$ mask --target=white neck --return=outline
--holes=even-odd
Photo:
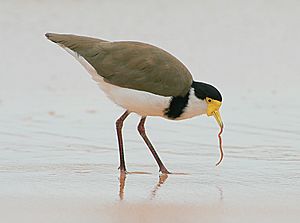
[[[192,89],[191,87],[190,92],[189,99],[187,107],[185,108],[183,114],[179,117],[175,119],[177,120],[181,120],[191,118],[199,115],[206,114],[207,108],[207,104],[205,100],[202,100],[196,97],[195,94],[193,87]]]

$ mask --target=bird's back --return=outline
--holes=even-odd
[[[167,52],[157,47],[144,43],[129,41],[111,42],[104,40],[94,38],[63,34],[56,34],[48,33],[45,37],[65,48],[72,50],[87,61],[106,82],[121,87],[149,92],[155,94],[163,96],[185,96],[189,90],[193,80],[191,75],[187,68],[177,59]]]

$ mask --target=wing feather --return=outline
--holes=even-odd
[[[106,82],[122,87],[150,92],[156,94],[164,96],[185,96],[189,90],[193,80],[191,75],[187,68],[176,58],[167,52],[157,47],[144,43],[128,41],[114,42],[87,37],[62,34],[45,34],[52,41],[70,49],[83,57],[94,67],[98,74],[102,76]]]

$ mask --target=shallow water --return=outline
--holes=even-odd
[[[98,3],[94,1],[85,4],[73,1],[53,5],[42,1],[31,1],[27,4],[14,1],[0,5],[1,44],[0,91],[0,202],[1,216],[11,220],[33,222],[34,213],[40,213],[37,217],[49,216],[49,221],[58,219],[62,222],[82,222],[84,218],[91,222],[117,222],[121,219],[131,222],[140,222],[141,218],[146,218],[150,222],[162,219],[166,222],[182,222],[184,215],[186,222],[195,222],[199,219],[222,222],[238,222],[241,218],[245,223],[260,220],[265,222],[284,221],[292,222],[299,218],[300,190],[300,152],[299,75],[300,65],[295,58],[299,58],[298,29],[299,3],[290,1],[284,7],[274,4],[272,8],[259,2],[254,2],[245,7],[240,3],[222,5],[204,1],[181,5],[154,2],[150,4],[106,2]],[[148,134],[169,171],[176,173],[164,178],[159,176],[157,165],[135,129],[140,117],[133,114],[126,120],[124,128],[125,152],[128,170],[133,173],[120,178],[118,170],[118,153],[114,122],[124,112],[108,100],[77,62],[63,51],[45,39],[42,34],[49,31],[85,34],[110,39],[136,39],[156,44],[179,56],[188,66],[196,79],[207,81],[219,87],[225,100],[221,112],[225,126],[223,137],[225,157],[220,166],[215,167],[219,154],[217,134],[219,129],[213,118],[199,117],[189,120],[176,122],[150,117],[145,124]],[[178,18],[178,12],[183,8],[182,17]],[[101,13],[95,13],[97,7],[101,9]],[[156,15],[148,19],[148,14]]]

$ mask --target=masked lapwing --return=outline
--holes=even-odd
[[[222,129],[223,125],[219,111],[222,102],[222,97],[219,91],[213,86],[206,83],[194,81],[190,72],[180,61],[169,53],[159,48],[152,45],[140,42],[128,41],[118,41],[114,42],[88,37],[65,34],[46,33],[46,37],[53,42],[56,43],[77,59],[85,68],[105,93],[113,102],[125,109],[125,111],[116,122],[116,128],[119,148],[120,162],[119,168],[122,173],[126,173],[126,169],[123,149],[122,130],[123,123],[130,113],[135,113],[141,116],[137,129],[153,155],[159,167],[159,171],[163,173],[169,173],[169,172],[159,157],[146,134],[144,125],[147,116],[157,116],[172,120],[181,120],[204,114],[214,117]]]

